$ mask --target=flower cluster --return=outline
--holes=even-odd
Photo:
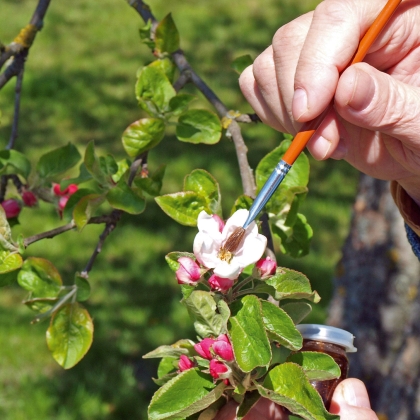
[[[182,257],[178,259],[180,266],[176,273],[178,284],[196,284],[208,270],[214,270],[208,281],[212,289],[224,293],[228,291],[233,285],[245,267],[255,263],[260,259],[265,250],[267,241],[266,237],[258,233],[258,227],[254,221],[245,229],[243,237],[234,251],[225,250],[224,246],[229,237],[238,229],[242,227],[248,216],[248,211],[244,209],[239,209],[226,221],[226,225],[218,215],[210,215],[203,211],[199,214],[197,223],[199,231],[194,240],[193,249],[196,261],[188,257]]]
[[[25,189],[23,186],[23,191],[21,194],[21,200],[15,198],[11,198],[4,200],[1,204],[5,213],[7,219],[12,219],[18,217],[21,211],[23,206],[30,207],[34,207],[37,203],[37,198],[33,192]]]
[[[198,355],[203,358],[210,361],[209,366],[209,372],[214,379],[219,379],[221,375],[229,372],[229,368],[225,363],[234,361],[234,353],[229,339],[226,334],[222,334],[215,339],[211,338],[205,338],[193,346]],[[178,367],[180,372],[184,371],[196,366],[195,362],[183,354],[179,359]]]

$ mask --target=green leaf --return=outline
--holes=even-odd
[[[191,356],[197,354],[194,350],[194,342],[190,340],[186,339],[182,339],[171,345],[164,345],[159,347],[143,356],[144,359],[153,358],[178,358],[182,355],[189,355]]]
[[[170,54],[174,52],[179,49],[179,45],[180,39],[178,30],[173,20],[171,13],[170,13],[162,19],[156,28],[155,35],[155,51],[159,54],[165,53]]]
[[[142,190],[153,197],[155,197],[159,195],[162,187],[164,174],[166,169],[166,165],[162,165],[157,168],[157,170],[152,173],[148,176],[143,178],[141,177],[136,177],[134,180],[134,184]]]
[[[221,139],[222,127],[219,118],[213,113],[207,110],[201,109],[193,109],[183,113],[179,118],[177,127],[176,128],[176,136],[181,141],[197,144],[199,143],[208,144],[215,144]]]
[[[13,150],[4,150],[0,151],[0,175],[15,174],[21,175],[26,179],[28,178],[31,170],[31,166],[30,162],[27,157],[23,154],[17,151],[12,149]]]
[[[231,67],[239,74],[240,74],[249,66],[253,64],[253,60],[251,56],[248,54],[247,55],[243,55],[238,57],[232,62]]]
[[[232,314],[228,323],[228,331],[234,352],[236,360],[241,370],[248,372],[259,366],[266,366],[270,363],[271,357],[271,349],[270,344],[264,329],[261,304],[258,298],[253,295],[247,295],[240,300],[233,303],[230,308]]]
[[[69,303],[60,308],[53,316],[46,334],[47,342],[48,347],[57,363],[65,369],[69,369],[75,365],[82,359],[89,349],[91,345],[93,337],[93,322],[88,312],[79,303]]]
[[[309,162],[307,156],[302,152],[293,165],[290,171],[266,205],[267,211],[276,214],[284,210],[285,206],[290,206],[296,194],[303,194],[307,192],[307,186],[309,179]],[[264,157],[257,166],[256,173],[256,179],[258,191],[261,189],[288,148],[291,142],[289,141],[283,141],[279,146]]]
[[[169,111],[169,102],[176,94],[176,92],[165,73],[155,66],[150,66],[150,65],[143,68],[139,74],[135,89],[136,96],[139,103],[140,107],[150,114],[156,117],[162,116],[165,112]]]
[[[82,302],[87,300],[88,299],[90,295],[91,289],[90,285],[86,278],[82,277],[79,273],[76,273],[75,280],[75,284],[77,287],[77,291],[76,298],[78,302]]]
[[[11,284],[15,282],[16,282],[17,278],[18,271],[14,270],[16,271],[14,271],[3,273],[0,274],[0,287],[3,287]]]
[[[231,211],[231,215],[240,209],[244,209],[249,210],[253,203],[253,199],[250,197],[246,195],[240,195],[236,200]]]
[[[94,213],[97,208],[102,204],[104,200],[104,196],[100,194],[90,194],[83,196],[78,202],[75,206],[73,210],[73,218],[77,228],[79,232],[84,228]]]
[[[78,185],[91,180],[92,176],[89,172],[83,162],[79,167],[79,175],[75,178],[66,179],[61,181],[60,184],[60,189],[63,190],[67,188],[70,184],[76,184]]]
[[[131,124],[124,132],[122,138],[123,147],[128,155],[132,157],[135,157],[144,152],[153,148],[164,138],[165,123],[160,119],[152,118],[143,118]]]
[[[90,141],[85,150],[84,161],[85,167],[92,176],[101,186],[107,184],[107,174],[104,170],[103,165],[101,165],[100,160],[96,154],[95,150],[94,141]],[[117,170],[116,167],[114,174]]]
[[[63,211],[63,219],[67,220],[68,221],[72,220],[73,216],[73,213],[74,209],[81,199],[86,196],[90,195],[95,194],[92,190],[84,188],[80,189],[78,189],[75,193],[70,196],[67,202]]]
[[[286,361],[295,363],[302,367],[306,374],[309,380],[314,380],[319,381],[335,379],[339,378],[341,375],[341,371],[338,365],[330,355],[324,353],[303,351],[291,354]]]
[[[177,364],[179,357],[163,357],[159,363],[157,373],[158,374],[158,378],[161,378],[167,375],[172,372],[176,369],[175,364]]]
[[[141,191],[136,188],[130,187],[126,183],[122,178],[115,187],[111,188],[106,195],[106,198],[111,206],[116,209],[122,210],[130,214],[134,214],[134,215],[142,213],[145,210],[146,204],[145,198],[141,195]]]
[[[172,84],[175,75],[176,69],[176,67],[173,61],[170,57],[162,57],[164,58],[157,59],[152,62],[147,66],[149,67],[153,67],[157,69],[163,73],[168,79]]]
[[[10,251],[4,251],[0,254],[5,254],[7,255],[2,256],[0,262],[0,275],[2,275],[17,270],[22,267],[23,261],[23,260],[20,254],[15,253],[11,254]]]
[[[43,258],[29,257],[23,264],[18,276],[18,282],[21,287],[28,291],[32,292],[32,297],[40,297],[44,298],[53,297],[57,297],[61,290],[62,282],[61,276],[55,266],[49,261]]]
[[[183,93],[178,93],[178,94],[170,99],[168,112],[172,113],[172,115],[177,116],[181,114],[187,110],[189,105],[190,104],[192,100],[196,99],[196,97],[192,95]]]
[[[41,313],[41,314],[46,312],[52,309],[54,305],[58,302],[56,297],[53,298],[34,298],[26,300],[23,303],[30,309],[35,312]]]
[[[280,248],[282,252],[295,258],[303,257],[309,253],[311,241],[313,236],[313,231],[306,218],[304,215],[299,213],[293,226],[291,229],[286,227],[272,224],[272,232],[281,239]]]
[[[181,257],[187,257],[192,259],[195,261],[196,259],[194,254],[186,252],[180,252],[176,251],[170,253],[165,256],[165,259],[169,266],[171,270],[175,272],[179,269],[180,265],[179,261],[177,260]]]
[[[208,207],[213,214],[218,214],[220,217],[222,213],[221,205],[221,201],[220,188],[218,183],[212,175],[206,171],[201,169],[196,169],[184,178],[184,191],[192,191],[206,198],[207,204],[208,202]]]
[[[275,275],[266,280],[266,284],[273,287],[276,291],[275,297],[277,300],[286,299],[306,299],[316,303],[321,299],[316,291],[312,292],[311,286],[309,281],[305,275],[299,272],[283,267],[278,269]]]
[[[117,167],[117,171],[113,174],[111,178],[114,183],[118,183],[125,173],[129,170],[131,163],[128,159],[123,159],[117,162],[116,163]]]
[[[212,213],[205,198],[194,192],[189,191],[185,192],[182,192],[160,196],[155,198],[157,203],[166,214],[182,225],[191,226],[197,226],[197,219],[200,212],[204,210],[209,214]]]
[[[288,348],[295,351],[300,349],[302,347],[303,341],[301,334],[296,328],[292,320],[284,310],[269,302],[262,300],[261,302],[263,314],[263,318],[265,329],[271,333],[271,337],[275,336],[275,341]]]
[[[250,391],[252,392],[247,392],[244,396],[244,398],[240,404],[237,411],[236,418],[237,420],[241,420],[247,415],[250,410],[254,407],[261,397],[258,391]]]
[[[262,386],[257,383],[255,383],[259,392],[263,397],[271,400],[280,405],[285,407],[293,413],[307,420],[339,420],[339,416],[334,415],[327,412],[319,395],[316,390],[312,387],[303,370],[300,366],[292,363],[285,363],[277,366],[270,370],[267,375]]]
[[[281,308],[288,314],[295,324],[299,324],[312,310],[312,308],[310,304],[305,302],[289,302],[281,306]]]
[[[69,142],[67,145],[53,150],[41,156],[36,167],[37,172],[40,178],[44,180],[53,178],[65,172],[75,166],[81,158],[81,156],[76,147]]]
[[[215,301],[210,292],[197,290],[192,292],[190,296],[182,301],[182,302],[187,308],[189,314],[194,323],[194,327],[197,333],[202,337],[217,336],[224,332],[229,315],[225,310],[223,314],[217,313],[217,306]]]
[[[222,381],[216,386],[213,381],[213,379],[210,375],[202,373],[197,369],[190,369],[181,373],[168,382],[155,393],[148,408],[149,420],[178,419],[183,419],[206,408],[219,399],[224,391],[225,385]]]
[[[154,50],[155,44],[155,43],[152,38],[152,34],[151,31],[152,27],[152,23],[150,19],[149,19],[145,26],[139,29],[139,33],[141,41],[145,44],[152,50]]]

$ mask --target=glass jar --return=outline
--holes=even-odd
[[[346,353],[356,352],[357,350],[353,344],[354,336],[350,333],[344,330],[337,328],[323,325],[311,324],[301,324],[296,326],[303,338],[303,346],[300,351],[309,351],[325,353],[331,356],[341,369],[341,376],[336,379],[321,381],[312,380],[310,382],[314,388],[318,391],[322,398],[327,409],[330,407],[332,396],[337,385],[342,381],[347,378],[349,367],[349,362]]]

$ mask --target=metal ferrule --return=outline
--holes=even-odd
[[[263,208],[268,201],[272,196],[291,168],[291,165],[282,160],[277,165],[272,173],[268,179],[255,199],[249,211],[248,218],[242,228],[247,228],[252,221],[256,218]]]

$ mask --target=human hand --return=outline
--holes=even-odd
[[[346,379],[337,386],[333,396],[330,409],[331,413],[340,415],[340,420],[378,420],[376,414],[371,410],[369,398],[365,386],[360,380],[354,379]],[[287,420],[288,416],[281,407],[265,399],[260,399],[256,406],[244,417],[244,420]],[[233,400],[221,409],[214,420],[235,420],[235,416],[237,405]]]
[[[397,180],[413,199],[420,205],[420,65],[420,1],[403,1],[382,33],[371,48],[363,63],[356,64],[342,72],[353,56],[361,38],[385,4],[385,0],[324,0],[313,12],[303,15],[279,29],[273,38],[273,42],[240,77],[240,86],[246,98],[263,122],[281,131],[295,134],[303,123],[317,117],[334,98],[334,105],[308,144],[308,149],[314,157],[321,160],[329,158],[344,159],[363,172],[380,179]]]

